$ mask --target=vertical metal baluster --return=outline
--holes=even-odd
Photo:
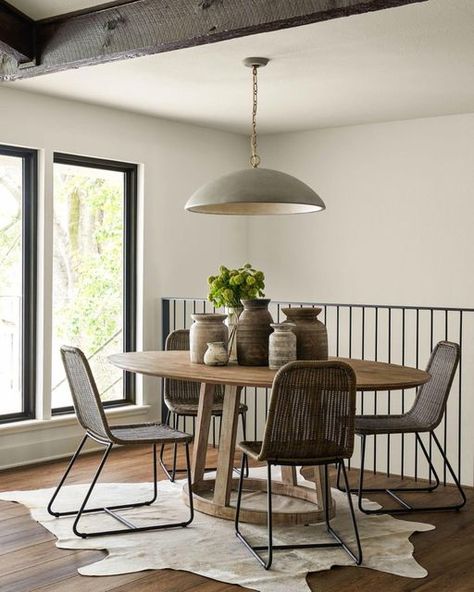
[[[348,353],[348,357],[351,358],[352,354],[352,305],[349,305],[349,342]],[[351,458],[349,458],[347,463],[347,467],[349,471],[351,468]]]
[[[375,309],[375,336],[374,334],[375,342],[374,352],[375,356],[375,361],[378,361],[378,314],[379,310],[377,306]],[[376,474],[377,448],[377,437],[378,436],[374,435],[373,460],[373,473]],[[374,391],[374,415],[377,415],[377,401],[378,395],[377,391]]]
[[[392,336],[392,309],[388,307],[388,363],[391,363],[391,358]],[[390,433],[387,436],[387,477],[390,477],[391,472],[390,467],[390,448],[391,444]],[[387,411],[390,416],[391,410],[391,392],[389,389],[388,394],[388,409]]]
[[[352,306],[351,304],[349,307],[349,340],[348,355],[350,359],[352,355]]]
[[[459,369],[458,378],[459,382],[458,391],[458,471],[457,475],[460,482],[461,482],[461,459],[462,437],[462,368],[462,364],[463,360],[462,358],[463,320],[463,311],[460,311],[459,322],[459,340],[460,350]]]
[[[405,309],[403,306],[402,311],[402,367],[405,363]],[[401,434],[401,478],[404,479],[404,463],[405,441],[405,434]],[[405,389],[402,389],[402,415],[405,411]]]
[[[338,304],[336,307],[336,357],[340,356],[339,355],[339,337],[340,317],[340,308]]]
[[[434,351],[433,350],[434,340],[434,312],[432,308],[430,311],[430,352]],[[431,486],[432,480],[432,471],[431,467],[432,461],[432,441],[433,439],[430,431],[429,438],[429,457],[430,461],[429,474],[429,483]]]
[[[185,299],[183,302],[183,327],[181,328],[186,329],[187,327],[187,302]]]
[[[255,386],[254,391],[254,437],[256,441],[258,439],[257,434],[257,390],[258,390]]]
[[[176,299],[174,299],[173,302],[173,330],[176,330]]]
[[[419,365],[419,307],[416,310],[416,347],[415,360],[415,364],[418,369]],[[415,439],[415,477],[415,481],[419,480],[418,479],[418,441],[419,440]]]
[[[170,332],[170,299],[163,299],[162,302],[162,349],[165,350],[165,344],[167,336]],[[161,416],[162,422],[166,418],[168,410],[164,400],[164,379],[161,379]]]
[[[279,304],[277,304],[277,323],[281,322],[280,321],[280,309],[281,305]]]
[[[444,450],[447,455],[447,439],[448,433],[447,435],[448,423],[448,406],[447,403],[445,407],[444,420],[444,435],[443,433]],[[448,310],[445,310],[445,333],[444,337],[446,342],[448,339],[449,329]],[[443,464],[443,483],[446,487],[446,479],[447,467],[445,461]]]
[[[361,334],[362,342],[361,355],[362,359],[365,359],[365,306],[362,306],[362,320],[361,318],[362,328]],[[364,393],[362,393],[361,396],[361,413],[363,416],[364,412]]]

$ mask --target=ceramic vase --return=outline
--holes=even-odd
[[[296,307],[294,308],[283,308],[282,310],[287,317],[287,321],[295,324],[293,331],[296,336],[297,342],[297,360],[328,360],[328,339],[326,326],[316,318],[323,309],[310,307]]]
[[[211,342],[207,344],[207,349],[204,355],[204,364],[211,366],[223,366],[227,365],[229,358],[225,342]]]
[[[229,334],[228,346],[229,362],[232,363],[237,363],[237,341],[236,336],[238,320],[243,310],[243,307],[226,307],[225,312],[227,315],[226,324],[228,328]]]
[[[270,325],[274,330],[269,339],[269,367],[272,369],[277,369],[290,362],[296,360],[296,344],[297,340],[295,335],[292,330],[295,326],[295,324],[288,322],[284,323],[277,323]]]
[[[268,308],[271,299],[254,299],[252,300],[243,300],[242,302],[244,309],[239,319],[237,327],[237,355],[239,364],[245,366],[268,366],[268,360],[269,337],[272,331],[271,326],[273,320]]]
[[[215,313],[198,313],[190,315],[194,322],[190,329],[190,358],[192,363],[204,364],[204,356],[209,343],[214,342],[223,342],[227,347],[228,335],[228,329],[224,323],[227,315]]]

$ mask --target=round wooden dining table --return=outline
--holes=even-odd
[[[231,493],[238,481],[232,478],[233,472],[241,388],[248,387],[262,387],[271,388],[276,371],[266,367],[256,367],[233,365],[215,367],[192,363],[187,351],[147,351],[115,354],[108,358],[111,363],[126,371],[157,377],[197,382],[201,383],[199,405],[194,440],[192,466],[192,485],[195,508],[199,511],[222,518],[234,519],[235,508],[231,501]],[[304,510],[274,512],[274,524],[306,524],[320,521],[324,518],[323,471],[317,466],[314,470],[314,487],[298,485],[295,467],[282,467],[282,479],[271,486],[274,493],[310,502]],[[427,372],[415,368],[374,361],[344,358],[330,358],[348,363],[355,371],[358,391],[396,390],[416,387],[427,382],[431,378]],[[225,385],[225,389],[217,467],[215,479],[204,478],[215,385]],[[266,523],[266,510],[242,508],[241,521],[262,524]],[[245,490],[264,491],[267,483],[264,479],[250,478],[245,480]],[[330,513],[334,515],[335,507],[332,499]]]

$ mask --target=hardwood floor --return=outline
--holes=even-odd
[[[156,592],[236,592],[245,588],[214,581],[191,573],[168,570],[142,572],[120,576],[87,578],[78,575],[77,568],[104,557],[103,551],[78,551],[57,549],[52,534],[30,518],[27,509],[15,503],[0,502],[0,591],[5,592],[83,592],[84,588],[89,592]],[[459,512],[431,513],[404,515],[404,519],[429,522],[436,525],[436,530],[413,535],[412,540],[415,546],[415,556],[430,574],[426,579],[416,580],[394,576],[363,568],[349,567],[337,567],[330,570],[308,575],[308,583],[311,589],[320,592],[352,592],[362,590],[366,592],[403,592],[415,590],[422,592],[474,592],[474,520],[473,511],[474,491],[468,490],[468,505]],[[138,447],[133,449],[118,449],[113,452],[104,472],[102,481],[145,481],[150,479],[150,449]],[[65,460],[0,472],[0,490],[20,490],[55,486],[65,467]],[[82,457],[70,482],[86,482],[97,464],[98,455],[94,453]],[[209,466],[216,462],[216,451],[210,448],[208,458]],[[451,497],[455,492],[448,486],[440,495]],[[377,483],[382,478],[372,477],[367,478],[367,485]],[[412,494],[410,498],[415,505],[419,494]]]

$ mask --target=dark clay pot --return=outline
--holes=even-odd
[[[295,324],[293,330],[297,339],[297,360],[328,360],[328,339],[326,326],[316,318],[323,309],[310,307],[296,308],[283,308],[282,310],[287,317],[287,321]]]
[[[271,324],[274,322],[268,308],[271,299],[255,299],[253,300],[243,300],[242,302],[244,309],[240,316],[237,328],[237,357],[239,365],[248,366],[267,366],[269,353],[269,337],[272,332]]]

